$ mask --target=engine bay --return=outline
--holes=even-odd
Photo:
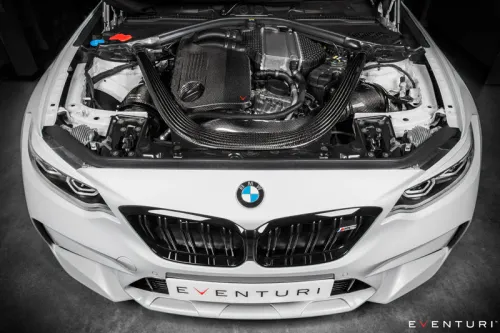
[[[211,158],[222,159],[290,158],[303,159],[373,159],[398,158],[411,153],[447,125],[446,116],[439,101],[431,73],[421,57],[384,50],[383,54],[368,53],[327,42],[283,25],[259,24],[249,20],[245,25],[209,29],[187,34],[161,46],[147,47],[138,43],[129,47],[125,57],[115,50],[112,58],[105,52],[86,51],[71,73],[67,86],[67,96],[59,107],[56,125],[68,132],[77,141],[98,156],[118,158],[167,159]]]

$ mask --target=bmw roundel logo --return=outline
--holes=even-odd
[[[257,182],[251,181],[246,181],[239,186],[237,192],[237,198],[240,203],[244,206],[248,208],[252,208],[256,207],[263,201],[264,197],[264,191],[262,187]]]

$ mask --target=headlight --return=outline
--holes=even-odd
[[[392,210],[392,212],[403,211],[407,211],[419,209],[440,197],[460,181],[467,172],[470,167],[474,153],[474,142],[472,138],[471,147],[465,157],[463,158],[457,163],[435,176],[427,180],[404,191],[404,192]]]
[[[35,153],[31,145],[31,139],[29,143],[29,154],[32,161],[33,165],[46,180],[53,185],[54,185],[59,194],[81,208],[86,210],[95,211],[103,211],[111,214],[111,211],[97,190],[90,186],[63,173],[45,161]]]

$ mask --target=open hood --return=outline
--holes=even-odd
[[[426,51],[406,34],[388,29],[380,23],[362,18],[357,21],[341,19],[345,33],[327,30],[338,17],[326,10],[350,4],[351,12],[359,13],[363,8],[354,5],[363,3],[372,8],[369,0],[279,2],[263,3],[222,4],[155,1],[105,0],[123,5],[137,13],[156,13],[156,15],[134,19],[134,14],[121,15],[107,3],[103,7],[104,26],[112,25],[100,35],[93,35],[81,52],[89,54],[71,71],[66,85],[67,93],[61,104],[65,111],[57,113],[57,122],[44,127],[42,134],[46,140],[65,145],[68,160],[76,156],[87,165],[103,167],[188,166],[251,168],[367,168],[403,168],[426,165],[437,160],[458,142],[462,128],[457,127],[454,117],[444,110],[444,102],[424,56]],[[249,14],[243,15],[240,6],[246,6]],[[139,30],[146,30],[149,34],[138,37]],[[204,11],[213,13],[209,19],[205,18]],[[113,20],[106,19],[106,14],[113,14]],[[263,14],[254,14],[258,8]]]
[[[156,7],[161,3],[160,1],[156,1],[124,0],[106,0],[105,2],[110,5],[118,9],[125,11],[126,13],[139,14],[154,14],[157,12]]]
[[[371,0],[340,0],[326,1],[319,6],[318,1],[302,0],[245,0],[237,2],[233,0],[224,0],[220,1],[210,0],[178,0],[174,1],[160,0],[105,0],[106,3],[129,14],[138,15],[156,15],[163,14],[175,8],[178,10],[187,11],[191,13],[198,12],[215,8],[219,9],[227,10],[231,9],[231,14],[254,14],[251,12],[243,12],[239,13],[232,10],[247,6],[257,5],[266,6],[283,6],[292,7],[311,14],[315,11],[326,13],[337,16],[349,17],[362,16],[362,17],[373,16],[376,12]],[[374,2],[382,2],[378,0]]]

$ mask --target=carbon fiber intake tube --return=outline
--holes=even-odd
[[[137,46],[134,50],[146,84],[160,115],[170,130],[184,140],[198,146],[213,149],[236,150],[276,150],[297,148],[306,146],[318,140],[328,133],[341,117],[358,82],[360,75],[365,63],[365,53],[360,53],[350,60],[344,72],[344,78],[326,106],[309,122],[297,129],[272,133],[234,133],[218,132],[202,127],[185,115],[176,103],[172,95],[161,81],[159,74],[149,59],[144,47]]]

